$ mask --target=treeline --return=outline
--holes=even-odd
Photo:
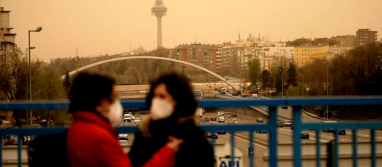
[[[62,81],[54,71],[48,68],[44,62],[37,59],[31,60],[31,91],[29,88],[29,67],[25,59],[24,53],[22,53],[18,48],[14,53],[10,54],[6,61],[0,61],[0,99],[3,101],[24,101],[30,98],[33,100],[52,100],[65,99],[66,97]],[[64,112],[42,111],[33,111],[33,115],[34,123],[42,125],[50,120],[54,120],[56,124],[63,125],[70,121],[68,114]],[[26,125],[26,111],[13,111],[13,117],[16,119],[10,123],[14,126],[19,126]],[[29,96],[30,92],[32,96]]]
[[[260,65],[257,58],[248,63],[249,69],[248,75],[253,86],[247,89],[257,89],[259,86],[255,84],[262,82],[262,87],[263,91],[275,90],[275,93],[270,93],[262,94],[274,97],[279,97],[283,95],[287,97],[296,97],[319,96],[323,97],[350,96],[377,96],[382,95],[382,43],[376,43],[354,48],[343,55],[335,55],[329,60],[321,59],[317,59],[301,68],[297,68],[293,63],[281,58],[276,59],[274,65],[270,71],[265,70],[260,73]],[[315,107],[305,107],[305,110],[312,112],[321,117],[327,116],[340,119],[382,119],[382,114],[380,106],[364,107],[366,106],[353,106],[329,107],[329,112],[328,114],[326,106],[317,106]]]

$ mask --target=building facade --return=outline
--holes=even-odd
[[[328,45],[324,46],[299,46],[294,48],[294,62],[297,67],[301,67],[309,63],[310,57],[311,56],[314,54],[325,53],[329,53],[330,50]]]
[[[216,57],[218,49],[218,46],[214,45],[205,45],[194,43],[195,44],[190,44],[180,45],[174,48],[174,53],[175,53],[173,58],[176,59],[192,63],[210,70],[214,72],[216,72],[217,67],[216,64]]]
[[[0,7],[0,36],[1,40],[0,49],[0,61],[5,61],[8,59],[9,55],[13,53],[16,49],[16,45],[15,40],[16,34],[12,33],[11,34],[12,27],[10,27],[10,11],[6,11],[5,12],[4,7]]]
[[[332,56],[341,55],[346,55],[346,53],[350,50],[354,48],[355,47],[349,46],[330,46],[329,50],[330,54],[334,55]]]
[[[339,42],[338,43],[338,45],[342,46],[346,46],[353,47],[355,46],[355,41],[356,37],[353,35],[345,35],[341,36],[337,36],[331,37],[331,40]]]
[[[356,33],[356,37],[355,46],[361,46],[369,43],[373,43],[377,41],[377,31],[372,31],[369,29],[358,29],[358,31]]]

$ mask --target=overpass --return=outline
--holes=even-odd
[[[164,57],[150,56],[130,56],[126,57],[121,57],[109,59],[93,63],[79,68],[70,72],[69,71],[69,76],[70,76],[76,73],[89,68],[106,63],[117,61],[125,60],[138,59],[148,59],[163,60],[168,61],[175,62],[191,66],[201,70],[210,74],[218,78],[219,79],[232,87],[234,87],[235,86],[226,80],[226,79],[212,71],[209,70],[205,68],[185,61],[174,59]],[[64,75],[60,77],[62,78],[60,79],[65,79],[65,75]]]

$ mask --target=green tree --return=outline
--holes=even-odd
[[[271,75],[269,71],[267,70],[263,70],[261,76],[262,86],[264,90],[264,87],[267,91],[269,97],[269,89],[272,88],[272,83],[273,83]]]
[[[297,86],[297,81],[296,77],[297,79],[296,69],[295,65],[291,62],[290,64],[289,62],[289,67],[287,73],[288,77],[287,75],[287,87],[289,88],[290,85],[295,86]]]
[[[289,97],[296,96],[301,96],[302,85],[300,83],[295,86],[291,85],[290,85],[286,91],[284,92],[286,92],[286,96],[291,96]]]
[[[250,81],[252,85],[256,85],[257,81],[258,81],[261,70],[260,72],[260,64],[259,59],[255,58],[256,59],[253,59],[249,61],[248,62],[248,73],[249,81]]]

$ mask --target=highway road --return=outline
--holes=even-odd
[[[281,107],[277,107],[277,114],[285,117],[292,118],[292,115],[293,111],[292,107],[288,107],[288,109],[282,109]],[[360,140],[361,139],[370,139],[370,130],[358,130],[357,134]],[[323,122],[323,120],[318,120],[320,119],[313,118],[304,114],[302,114],[302,122]],[[376,139],[378,140],[382,140],[382,131],[377,130],[376,133]],[[233,98],[240,99],[249,99],[247,98],[243,98],[240,96],[233,96],[229,94],[225,95]],[[349,136],[348,138],[351,139],[351,134],[353,133],[349,130],[346,130],[347,135],[345,136]],[[268,107],[264,106],[261,107],[267,110],[268,110]],[[348,140],[347,137],[345,140]],[[320,136],[324,137],[323,135]],[[325,133],[320,133],[323,134]]]

